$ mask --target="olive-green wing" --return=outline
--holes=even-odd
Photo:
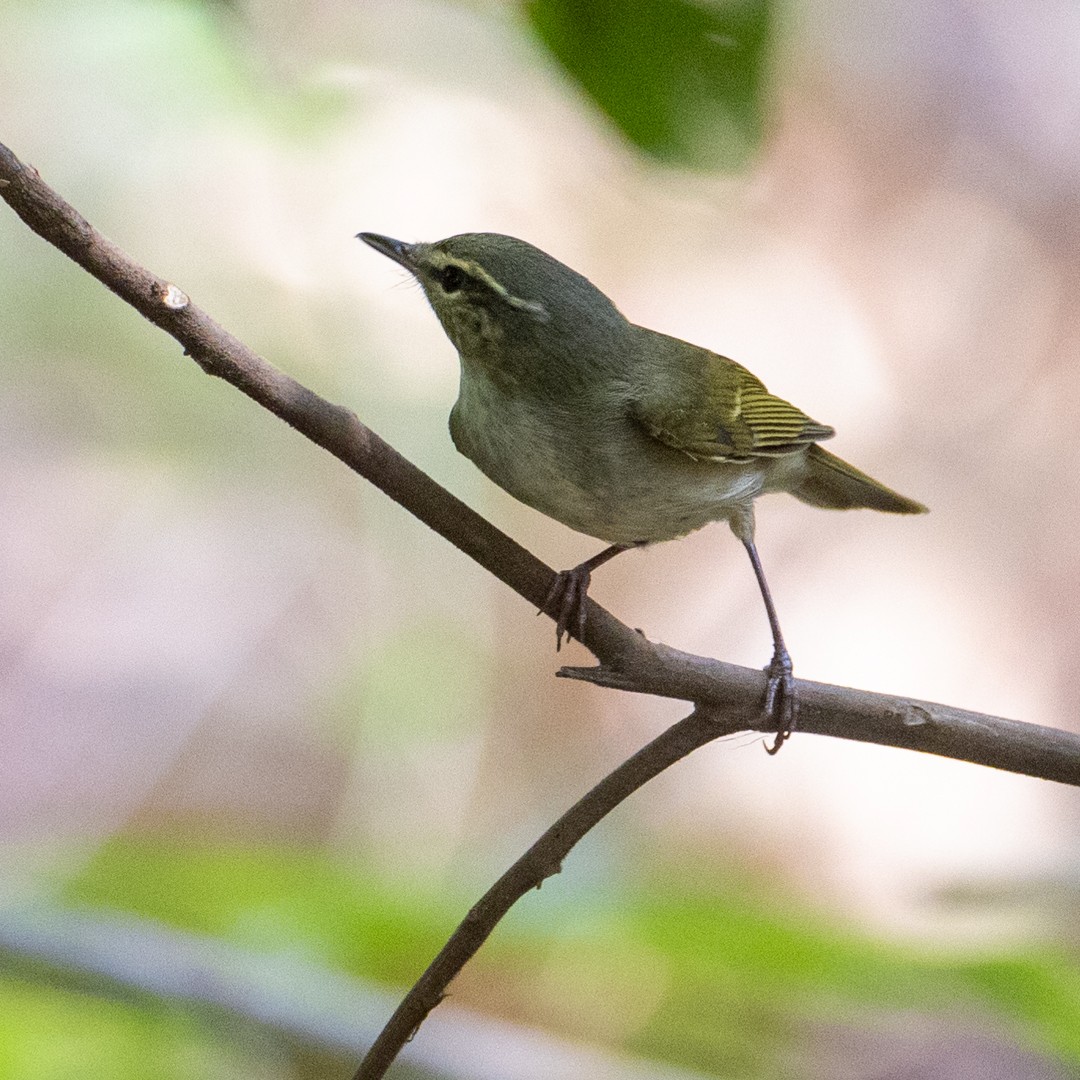
[[[633,416],[653,438],[694,458],[736,462],[749,461],[756,457],[777,457],[795,453],[811,444],[833,436],[834,429],[818,423],[791,404],[769,393],[760,380],[736,362],[704,349],[689,346],[679,376],[652,392],[645,392],[633,406]]]

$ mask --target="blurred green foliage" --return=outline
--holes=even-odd
[[[289,1078],[286,1068],[275,1068],[276,1053],[270,1040],[235,1038],[186,1011],[169,1009],[140,998],[88,994],[76,987],[31,979],[23,974],[1,972],[0,977],[0,1030],[0,1077],[4,1080],[68,1080],[85,1072],[110,1080],[232,1080],[239,1077]]]
[[[664,162],[697,167],[737,167],[744,164],[761,139],[764,68],[774,18],[769,0],[722,0],[705,3],[693,0],[532,0],[526,5],[530,24],[560,64],[634,144]]]
[[[183,843],[114,840],[68,888],[69,900],[79,905],[122,910],[258,951],[287,951],[395,986],[411,982],[444,942],[449,917],[443,902],[412,887],[399,890],[375,879],[353,874],[316,852],[255,846],[220,848]]]
[[[583,893],[555,919],[538,920],[527,910],[554,898],[530,894],[511,914],[471,965],[464,1000],[529,1024],[545,1024],[569,1035],[614,1042],[624,1050],[718,1075],[750,1078],[783,1076],[777,1061],[796,1032],[820,1022],[858,1029],[899,1013],[993,1018],[1004,1040],[1015,1039],[1080,1066],[1080,968],[1055,950],[1008,955],[933,955],[875,941],[836,927],[789,902],[780,906],[743,881],[711,887],[679,880],[675,871],[648,883]],[[420,974],[474,899],[446,887],[425,890],[348,870],[320,854],[268,847],[219,847],[150,839],[112,841],[67,887],[66,901],[76,907],[121,910],[266,953],[288,952],[393,987],[407,986]],[[84,1005],[85,1020],[67,1023],[75,1003],[49,1004],[47,988],[0,981],[0,1000],[27,1000],[39,1018],[20,1035],[20,1060],[34,1062],[28,1040],[40,1039],[45,1049],[41,1067],[0,1074],[51,1080],[49,1040],[101,1039],[110,1060],[134,1053],[150,1037],[172,1044],[200,1037],[157,1004],[131,1002],[134,1018],[124,1018],[117,1003]],[[634,1023],[605,1039],[642,1000],[648,1004]],[[186,1075],[163,1067],[154,1075]],[[582,1007],[594,1017],[579,1022]]]

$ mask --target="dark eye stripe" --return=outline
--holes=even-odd
[[[455,293],[463,287],[467,278],[466,272],[459,266],[451,264],[439,271],[436,277],[445,293]]]

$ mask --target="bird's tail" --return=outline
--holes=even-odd
[[[833,509],[868,508],[891,513],[910,514],[927,512],[927,507],[890,489],[818,445],[809,446],[805,459],[805,473],[797,485],[789,489],[793,495],[802,501],[818,507]]]

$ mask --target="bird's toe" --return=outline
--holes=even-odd
[[[585,631],[587,607],[586,601],[590,582],[590,574],[587,568],[577,567],[557,573],[541,610],[551,613],[556,619],[556,649],[560,650],[564,637],[568,640],[573,636],[582,641]]]
[[[763,711],[776,723],[776,735],[773,744],[765,749],[771,755],[776,754],[795,730],[798,714],[798,699],[790,654],[776,652],[766,670],[768,676]]]

